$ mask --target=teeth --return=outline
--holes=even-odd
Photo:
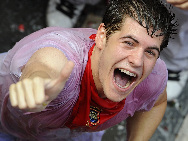
[[[116,83],[117,86],[121,88],[126,88],[131,84],[129,80],[126,85],[123,87]]]
[[[119,69],[120,71],[130,76],[136,77],[136,74],[135,74],[123,69]]]

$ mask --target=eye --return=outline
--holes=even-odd
[[[148,50],[146,51],[149,55],[153,56],[156,56],[156,53],[152,50]]]
[[[125,41],[122,43],[124,43],[129,46],[133,46],[135,44],[133,42],[129,41]]]

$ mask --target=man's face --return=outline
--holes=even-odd
[[[163,37],[152,37],[147,33],[146,29],[139,24],[132,18],[126,18],[126,19],[122,28],[121,31],[117,31],[109,37],[108,41],[106,41],[106,37],[102,38],[104,36],[99,35],[102,39],[102,43],[98,44],[96,40],[96,45],[100,46],[99,48],[99,52],[98,69],[98,73],[97,71],[98,76],[95,82],[100,97],[109,99],[113,101],[118,102],[126,98],[131,91],[142,81],[150,74],[154,66],[159,55],[160,47]]]

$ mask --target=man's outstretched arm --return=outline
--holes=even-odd
[[[166,88],[164,91],[159,97],[154,106],[150,111],[138,112],[135,113],[134,116],[127,119],[127,135],[128,133],[127,140],[130,141],[148,141],[152,136],[155,131],[160,123],[164,115],[166,109],[167,103],[167,99]]]
[[[59,50],[55,48],[51,47],[46,47],[41,49],[40,49],[33,54],[22,70],[22,75],[19,82],[16,83],[11,85],[9,90],[10,94],[10,98],[11,104],[13,107],[17,107],[21,109],[24,109],[31,112],[42,111],[48,104],[50,102],[57,97],[64,87],[64,86],[72,71],[74,66],[73,62],[67,60],[66,56]]]

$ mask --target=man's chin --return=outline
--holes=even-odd
[[[117,96],[114,96],[110,95],[112,96],[107,96],[106,98],[111,101],[114,102],[120,102],[126,98],[126,97],[118,94],[114,94]]]

